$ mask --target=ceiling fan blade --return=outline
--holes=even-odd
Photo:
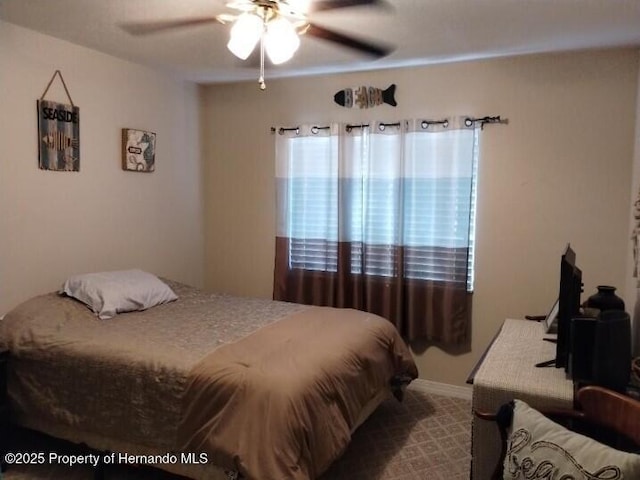
[[[320,38],[363,53],[376,57],[383,57],[389,54],[394,50],[391,47],[360,40],[354,37],[342,34],[332,30],[310,23],[309,24],[305,34]]]
[[[172,29],[195,26],[221,22],[217,17],[202,17],[201,18],[166,20],[152,22],[130,23],[121,24],[120,27],[127,32],[133,35],[143,35],[157,33]]]
[[[390,6],[383,0],[315,0],[310,3],[309,10],[310,13],[349,7],[372,5],[370,6]]]

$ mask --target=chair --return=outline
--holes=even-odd
[[[586,386],[579,390],[576,397],[578,409],[570,410],[544,410],[542,414],[572,431],[580,433],[618,450],[634,453],[640,453],[640,401],[605,388],[597,386]],[[495,469],[491,479],[496,480],[503,478],[504,461],[507,454],[508,432],[513,416],[513,403],[502,406],[497,413],[491,413],[474,411],[475,415],[480,419],[497,422],[500,432],[502,448],[499,462]]]

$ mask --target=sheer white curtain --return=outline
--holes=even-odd
[[[276,135],[277,229],[274,298],[305,303],[357,308],[382,315],[394,322],[408,339],[426,338],[452,344],[468,342],[471,292],[473,288],[473,243],[475,208],[475,177],[477,158],[477,129],[446,123],[417,120],[354,126],[334,124],[322,129],[305,124],[296,130],[283,130]]]

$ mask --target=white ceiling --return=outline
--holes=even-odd
[[[640,0],[386,0],[386,7],[353,7],[314,13],[310,19],[316,24],[365,39],[395,46],[393,53],[382,59],[375,60],[328,42],[304,36],[300,49],[288,64],[267,68],[267,78],[309,74],[366,70],[530,53],[624,46],[640,46]],[[0,19],[125,59],[162,69],[185,79],[205,83],[256,79],[256,67],[239,61],[226,48],[229,26],[215,23],[142,36],[132,36],[119,27],[124,23],[212,16],[231,11],[224,6],[228,0],[0,0]]]

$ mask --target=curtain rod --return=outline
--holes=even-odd
[[[288,131],[295,131],[297,135],[298,134],[300,129],[299,125],[298,127],[281,127],[278,129],[274,128],[276,127],[271,127],[271,133],[275,133],[277,131],[281,135]],[[326,130],[332,128],[329,126],[315,126],[311,127],[311,132],[315,134],[320,130]]]
[[[464,125],[468,127],[474,126],[476,124],[480,124],[480,128],[483,129],[486,124],[507,124],[509,123],[508,119],[503,119],[499,116],[487,116],[475,118],[471,117],[466,117],[464,120]],[[443,120],[422,120],[421,125],[424,130],[431,125],[441,125],[446,128],[449,126],[449,122],[448,118]],[[300,126],[294,127],[281,127],[278,129],[271,127],[271,133],[277,132],[282,135],[286,132],[295,131],[297,135],[300,130]],[[345,127],[347,132],[349,132],[355,128],[365,128],[371,126],[367,123],[361,124],[347,124]],[[399,121],[394,123],[379,123],[378,125],[380,130],[384,130],[386,127],[393,126],[399,127],[401,124]],[[320,130],[325,130],[330,129],[330,126],[313,126],[310,131],[315,134]]]
[[[345,128],[347,132],[351,132],[352,129],[357,128],[364,128],[369,127],[369,124],[347,124],[345,127]]]
[[[502,119],[501,116],[486,116],[479,118],[473,118],[469,117],[465,118],[464,122],[465,126],[470,127],[479,122],[482,130],[486,124],[507,124],[509,123],[508,119]]]

